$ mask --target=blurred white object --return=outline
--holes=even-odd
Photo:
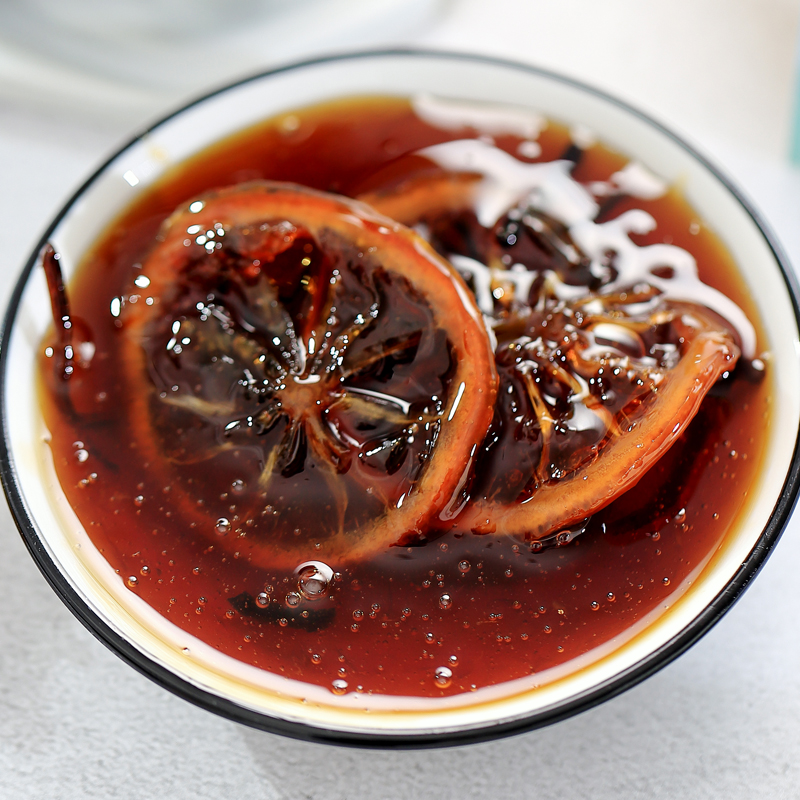
[[[132,0],[110,3],[105,0],[11,0],[6,9],[7,32],[23,37],[33,46],[56,47],[55,52],[73,55],[81,42],[76,42],[73,37],[106,49],[119,43],[126,45],[133,39],[176,37],[182,39],[199,34],[206,39],[221,31],[256,22],[268,15],[282,15],[288,10],[303,12],[314,0],[295,0],[291,3],[274,0],[151,0]]]
[[[139,114],[156,112],[162,106],[278,64],[317,54],[388,45],[411,36],[432,19],[442,0],[129,0],[123,3],[106,0],[5,0],[0,29],[0,75],[3,92],[23,99],[59,104],[68,103],[108,110],[125,109]]]
[[[785,158],[788,150],[800,0],[676,0],[651,4],[640,0],[491,0],[452,0],[445,23],[425,33],[419,44],[472,51],[526,61],[590,83],[629,102],[697,141],[704,150],[714,153],[720,140],[775,158]]]

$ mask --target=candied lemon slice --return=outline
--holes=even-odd
[[[732,336],[702,308],[663,302],[656,294],[648,303],[631,291],[624,298],[592,298],[583,303],[559,304],[529,320],[527,335],[499,347],[496,355],[500,378],[498,410],[481,453],[471,501],[457,523],[480,533],[499,531],[535,540],[577,527],[634,485],[685,431],[709,389],[725,372],[733,369],[740,354]]]
[[[123,317],[132,399],[132,420],[150,465],[179,499],[184,520],[231,551],[264,566],[289,569],[312,557],[339,566],[423,537],[432,519],[459,503],[470,466],[492,418],[497,380],[492,350],[481,316],[459,275],[416,234],[355,201],[289,184],[259,182],[220,190],[196,198],[170,216],[135,280]]]
[[[727,297],[699,281],[692,255],[670,245],[637,246],[628,235],[648,231],[655,222],[641,210],[598,222],[599,206],[588,190],[572,179],[568,162],[524,164],[483,142],[463,141],[441,145],[419,153],[439,162],[438,173],[424,170],[400,183],[374,188],[361,198],[416,229],[464,275],[497,340],[495,356],[500,378],[497,411],[477,461],[475,476],[461,514],[451,525],[479,532],[503,532],[537,540],[580,525],[624,492],[631,488],[683,433],[712,385],[736,364],[742,346],[752,358],[756,335],[742,313]],[[511,207],[500,211],[499,177],[510,176],[517,181]]]

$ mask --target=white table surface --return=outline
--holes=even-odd
[[[497,742],[436,751],[370,752],[297,742],[236,725],[181,701],[132,670],[91,636],[51,592],[28,555],[6,508],[0,509],[0,798],[325,798],[616,798],[791,798],[800,796],[800,516],[791,520],[771,559],[741,600],[710,633],[682,657],[639,686],[594,709],[548,728]],[[443,3],[424,30],[401,32],[406,43],[494,53],[568,72],[636,103],[690,137],[740,184],[768,219],[794,263],[800,264],[800,173],[784,161],[791,115],[792,70],[798,13],[795,0],[682,0],[667,4],[578,0],[452,0]],[[0,302],[6,303],[21,266],[48,220],[95,165],[147,121],[181,98],[178,89],[110,107],[76,83],[70,104],[42,100],[48,87],[25,85],[8,61],[0,24]],[[384,30],[362,44],[391,40]]]

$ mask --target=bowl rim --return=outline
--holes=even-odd
[[[583,91],[639,119],[679,146],[718,180],[750,218],[772,254],[782,277],[798,328],[800,324],[800,285],[775,235],[745,195],[717,167],[679,135],[626,102],[588,84],[536,66],[507,59],[466,52],[412,48],[388,48],[329,54],[286,64],[242,78],[201,95],[155,121],[116,149],[74,192],[44,231],[17,280],[0,328],[0,428],[0,480],[17,527],[38,569],[69,610],[94,636],[131,667],[179,697],[223,717],[259,729],[304,741],[367,748],[413,749],[455,746],[492,740],[537,729],[585,711],[628,690],[673,661],[709,631],[728,612],[764,564],[780,538],[796,504],[800,490],[800,435],[796,443],[779,499],[752,550],[720,593],[679,633],[626,670],[554,707],[542,709],[528,716],[478,728],[440,732],[385,733],[325,729],[299,721],[287,720],[245,707],[197,686],[150,658],[112,628],[83,600],[54,562],[41,540],[22,495],[10,442],[7,400],[8,343],[27,283],[50,236],[78,200],[121,154],[141,141],[143,137],[188,110],[230,90],[283,73],[324,64],[375,58],[422,58],[477,62],[522,71]]]

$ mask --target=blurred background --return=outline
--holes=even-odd
[[[249,0],[0,0],[0,305],[4,306],[28,254],[53,215],[97,165],[141,129],[190,99],[245,75],[311,56],[397,45],[484,53],[534,64],[594,85],[640,108],[687,138],[732,176],[762,211],[795,263],[800,263],[800,168],[800,141],[795,123],[799,0],[675,0],[653,3],[631,0]],[[434,752],[370,754],[293,742],[246,729],[194,708],[144,679],[95,642],[44,584],[3,507],[0,511],[0,797],[5,798],[374,798],[713,798],[796,797],[800,778],[800,628],[795,621],[800,595],[795,566],[800,558],[800,525],[795,519],[758,581],[728,616],[691,651],[645,683],[580,717],[507,741]]]
[[[468,50],[525,61],[598,85],[700,137],[717,136],[778,158],[789,153],[799,3],[795,0],[675,0],[669,3],[641,3],[634,0],[431,0],[127,0],[5,0],[0,5],[0,96],[12,103],[42,107],[106,125],[135,126],[210,88],[282,63],[324,53],[397,44]]]
[[[789,166],[793,153],[800,162],[800,133],[794,145],[797,40],[800,0],[674,0],[669,3],[643,3],[631,0],[333,0],[0,0],[0,141],[3,179],[17,185],[13,198],[0,196],[0,212],[25,207],[13,255],[21,260],[49,216],[91,167],[134,133],[190,99],[235,79],[295,60],[349,50],[398,45],[485,53],[538,65],[592,84],[633,104],[679,132],[739,177],[747,190],[754,180],[790,194],[795,190]]]
[[[56,109],[86,121],[87,115],[105,123],[134,126],[210,88],[275,65],[323,53],[396,44],[461,49],[530,62],[600,86],[694,133],[722,136],[777,157],[789,152],[797,26],[800,7],[796,0],[674,0],[670,3],[641,3],[634,0],[492,0],[260,0],[132,0],[111,3],[106,0],[3,0],[0,33],[0,92],[10,102]]]

